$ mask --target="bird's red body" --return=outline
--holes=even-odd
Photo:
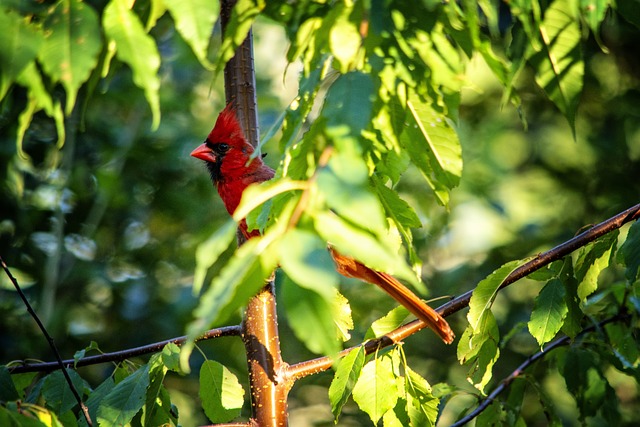
[[[232,215],[238,206],[244,191],[250,184],[266,181],[273,178],[275,171],[265,164],[259,156],[251,159],[255,149],[247,142],[230,103],[220,114],[214,127],[204,142],[191,153],[192,156],[205,161],[213,182],[228,212]],[[336,264],[337,271],[345,276],[357,278],[376,285],[381,288],[434,330],[446,343],[452,343],[454,335],[448,324],[442,317],[407,288],[390,275],[373,270],[352,258],[341,254],[331,247],[330,252]],[[242,220],[238,227],[247,239],[259,235],[259,230],[248,231],[246,221]]]

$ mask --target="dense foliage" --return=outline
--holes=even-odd
[[[282,353],[289,363],[339,351],[390,331],[406,320],[406,311],[393,309],[393,301],[372,287],[337,276],[325,248],[327,241],[372,267],[392,273],[433,298],[476,290],[467,314],[448,317],[458,336],[453,348],[444,346],[427,330],[367,357],[358,347],[336,365],[336,373],[324,373],[299,381],[289,395],[290,424],[360,425],[449,425],[471,410],[521,363],[564,335],[571,341],[543,355],[481,414],[478,424],[638,424],[638,337],[640,230],[638,223],[614,231],[499,292],[501,280],[526,259],[567,240],[580,230],[638,203],[640,184],[640,59],[635,42],[640,36],[637,0],[471,1],[399,0],[270,2],[240,0],[222,42],[215,0],[0,1],[0,156],[2,164],[0,251],[66,358],[124,349],[187,334],[193,339],[210,327],[239,323],[243,305],[277,266]],[[193,425],[249,418],[245,352],[237,337],[228,337],[164,350],[149,357],[69,371],[96,425]],[[211,187],[205,168],[187,155],[204,138],[224,104],[219,70],[254,25],[258,98],[266,161],[278,171],[276,181],[253,189],[236,214],[265,234],[235,251],[235,227]],[[51,353],[9,280],[3,277],[0,291],[0,417],[0,425],[73,425],[85,423],[60,371],[9,375],[19,360],[51,360]]]

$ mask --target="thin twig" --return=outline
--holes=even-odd
[[[533,272],[540,269],[554,261],[559,260],[577,249],[618,228],[629,222],[640,219],[640,203],[630,208],[594,226],[575,237],[559,245],[548,251],[538,255],[515,270],[506,278],[500,287],[500,290]],[[419,320],[414,320],[375,340],[369,341],[364,344],[366,353],[370,354],[378,348],[389,346],[401,341],[426,327],[426,324]],[[294,381],[303,377],[327,370],[332,366],[334,359],[327,357],[318,358],[298,363],[290,366],[287,373],[289,379]],[[468,306],[472,294],[471,290],[437,308],[437,312],[446,317]],[[358,345],[340,352],[339,357],[343,357]]]
[[[565,336],[547,345],[545,349],[538,352],[528,358],[520,365],[495,388],[494,391],[487,396],[476,409],[449,427],[460,427],[472,420],[485,410],[497,397],[500,394],[509,387],[512,382],[523,373],[523,371],[538,360],[542,358],[555,349],[568,344],[571,342],[571,337]],[[588,333],[601,328],[607,324],[626,318],[627,316],[619,314],[602,321],[585,329],[578,334],[577,338],[581,337]]]
[[[71,391],[80,407],[89,427],[93,427],[93,424],[89,414],[87,406],[84,404],[69,375],[63,364],[63,362],[52,337],[50,335],[28,301],[17,281],[10,271],[8,267],[0,255],[0,262],[5,272],[13,284],[26,307],[29,313],[35,321],[47,340],[57,360],[57,364],[62,371]]]
[[[130,358],[161,351],[166,344],[173,343],[180,346],[187,340],[187,336],[182,336],[130,349],[123,350],[85,357],[78,360],[76,364],[74,359],[68,359],[61,362],[65,367],[79,367],[104,363],[119,362]],[[41,363],[27,364],[9,367],[10,373],[15,374],[29,372],[49,372],[60,368],[60,364],[56,362],[45,362]],[[200,337],[195,340],[198,341],[227,336],[241,336],[241,325],[235,325],[212,329],[208,331]]]

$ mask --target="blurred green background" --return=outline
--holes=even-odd
[[[30,160],[21,159],[16,153],[15,136],[18,116],[27,101],[18,86],[0,104],[0,149],[1,175],[0,252],[18,279],[66,358],[95,340],[102,351],[115,351],[182,335],[196,301],[191,289],[195,248],[228,218],[202,164],[188,155],[204,139],[224,105],[222,79],[212,80],[212,72],[204,71],[165,15],[152,31],[161,51],[161,125],[152,132],[150,112],[142,91],[133,85],[130,70],[122,65],[88,97],[81,92],[80,104],[70,120],[79,124],[79,132],[69,135],[62,151],[56,148],[55,123],[45,115],[37,114],[22,145]],[[525,72],[518,85],[524,108],[501,107],[502,88],[480,61],[472,59],[467,70],[471,82],[464,90],[458,127],[465,163],[461,186],[452,193],[450,212],[439,206],[417,171],[410,170],[401,180],[398,188],[419,214],[424,227],[414,230],[416,247],[424,265],[423,278],[435,295],[458,295],[470,289],[495,268],[508,261],[534,255],[568,239],[583,227],[603,220],[640,201],[640,31],[612,14],[601,29],[605,54],[595,39],[587,41],[585,51],[585,86],[577,117],[575,140],[567,123]],[[298,70],[284,60],[288,43],[281,27],[262,19],[254,28],[259,115],[263,135],[296,95]],[[0,287],[0,360],[53,360],[48,345],[5,276]],[[410,365],[432,384],[447,380],[463,390],[470,387],[455,357],[455,347],[445,347],[428,331],[410,337],[405,345]],[[291,426],[334,425],[326,392],[332,376],[326,373],[300,381],[290,393]],[[343,293],[350,299],[356,325],[350,344],[360,342],[370,323],[395,305],[380,291],[357,282],[345,281]],[[528,319],[541,284],[524,280],[500,294],[494,306],[499,325],[506,330]],[[167,380],[183,426],[207,423],[197,403],[197,368],[191,376],[169,376]],[[238,338],[227,338],[200,344],[207,356],[228,365],[246,385],[245,351]],[[514,335],[493,374],[496,382],[538,349],[523,323],[522,334]],[[637,421],[638,385],[612,370],[609,374],[627,422]],[[578,410],[567,395],[563,380],[552,370],[543,383],[570,425]],[[280,321],[284,358],[291,363],[313,357],[289,330],[284,312]],[[371,421],[351,404],[345,407],[339,426],[366,425]],[[522,410],[530,425],[547,424],[539,402],[532,399]],[[82,376],[96,385],[113,368],[109,364],[80,369]],[[471,397],[460,392],[440,420],[447,426]],[[279,159],[277,138],[265,146],[266,162],[275,167]],[[465,326],[464,312],[449,319],[459,335]],[[555,361],[551,356],[531,370],[541,372]],[[203,358],[195,351],[191,365],[196,368]],[[607,272],[600,280],[616,280],[614,272]],[[211,49],[215,50],[219,34],[214,34]]]

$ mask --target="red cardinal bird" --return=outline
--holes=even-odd
[[[265,164],[260,157],[250,159],[255,150],[247,141],[230,103],[220,114],[205,142],[192,151],[191,156],[205,161],[213,182],[229,214],[233,214],[240,202],[243,192],[250,184],[271,180],[275,171]],[[454,335],[447,322],[436,312],[396,279],[388,274],[376,271],[350,257],[341,254],[329,246],[330,252],[336,264],[337,271],[344,276],[356,278],[377,285],[432,329],[448,344],[453,341]],[[248,231],[244,218],[238,226],[247,239],[260,235],[258,230]]]

